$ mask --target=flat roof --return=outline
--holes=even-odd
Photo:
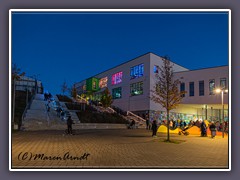
[[[143,54],[132,59],[122,63],[106,70],[94,75],[87,78],[76,83],[73,84],[77,84],[82,82],[89,78],[92,78],[107,71],[108,71],[117,67],[125,64],[135,60],[141,57],[146,55],[151,54],[155,55],[161,58],[165,58],[163,57],[158,55],[152,52],[148,52],[144,54]],[[216,68],[228,66],[229,65],[224,65],[220,66],[211,67],[196,69],[190,70],[191,69],[185,68],[187,69],[189,70],[187,70],[186,71],[174,72],[175,73],[190,72],[194,71],[206,69]],[[173,63],[184,68],[186,67],[182,66],[178,64],[171,60],[169,60]]]
[[[185,71],[175,72],[173,73],[178,73],[189,72],[201,70],[208,69],[218,68],[223,67],[228,67],[228,65],[222,65],[220,66],[208,67],[204,68],[196,69]]]
[[[135,60],[139,58],[149,54],[149,55],[152,54],[157,56],[161,58],[165,58],[163,57],[158,55],[152,52],[148,52],[144,54],[143,54],[132,59],[122,63],[106,70],[94,75],[87,78],[83,80],[76,83],[74,84],[80,83],[86,80],[86,79],[94,77],[105,72],[115,68],[117,67],[125,64]],[[180,65],[176,63],[171,60],[170,61],[175,64],[184,68],[186,67]]]

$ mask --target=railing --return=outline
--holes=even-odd
[[[88,104],[90,103],[84,98],[78,95],[77,94],[77,98],[82,100],[84,102]]]
[[[116,112],[113,108],[109,107],[106,108],[112,112],[112,113],[116,113]]]
[[[35,98],[35,93],[30,100],[29,102],[28,100],[28,104],[26,106],[22,115],[22,119],[21,117],[22,122],[23,122],[27,111],[30,107],[32,103],[34,98]]]
[[[139,123],[139,120],[145,122],[146,120],[139,116],[138,116],[130,111],[127,111],[127,115],[129,116],[129,115],[133,116],[138,119],[138,121]]]
[[[122,110],[122,109],[119,108],[114,106],[111,106],[112,109],[117,113],[125,117],[127,114],[127,112]]]

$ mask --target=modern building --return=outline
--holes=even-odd
[[[39,93],[39,94],[43,93],[43,87],[42,82],[34,78],[25,76],[20,76],[20,79],[15,81],[16,90],[21,91],[26,91],[28,88],[28,91],[33,92]]]
[[[160,121],[166,119],[166,112],[161,106],[150,99],[150,92],[153,90],[156,83],[156,74],[158,70],[163,64],[163,58],[152,53],[147,53],[103,72],[95,75],[75,84],[75,86],[79,95],[84,94],[88,94],[94,100],[99,100],[101,96],[102,91],[107,87],[110,91],[114,100],[113,105],[125,111],[130,111],[140,116],[144,116],[147,112],[149,115],[151,120],[155,119]],[[179,89],[187,92],[184,96],[180,105],[175,109],[171,111],[171,119],[195,120],[198,119],[221,120],[222,116],[222,95],[215,92],[215,88],[223,88],[228,89],[228,83],[229,73],[228,66],[224,66],[209,68],[194,70],[190,70],[173,62],[170,62],[173,64],[174,78],[179,79],[181,82]],[[223,93],[224,115],[226,121],[228,118],[228,93]]]

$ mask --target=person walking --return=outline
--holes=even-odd
[[[152,137],[156,137],[157,129],[157,124],[156,120],[153,120],[152,125]]]
[[[212,120],[211,126],[210,124],[209,128],[211,132],[211,136],[213,139],[216,135],[216,126]]]
[[[72,130],[72,126],[73,122],[71,118],[71,116],[69,116],[67,120],[67,126],[68,130],[67,128],[68,134],[73,135]]]

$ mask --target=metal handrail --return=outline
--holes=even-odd
[[[140,119],[140,120],[145,122],[146,120],[139,116],[135,114],[130,111],[127,111],[127,115],[129,115],[129,114],[139,119]]]
[[[81,99],[82,100],[86,103],[89,104],[89,102],[84,98],[78,95],[77,94],[77,98]]]
[[[23,122],[27,111],[30,107],[32,103],[34,98],[35,98],[35,94],[34,94],[26,106],[22,115],[22,119],[21,117],[22,121]]]
[[[109,107],[106,108],[109,109],[111,111],[113,112],[111,113],[116,113],[116,112],[113,108]]]

